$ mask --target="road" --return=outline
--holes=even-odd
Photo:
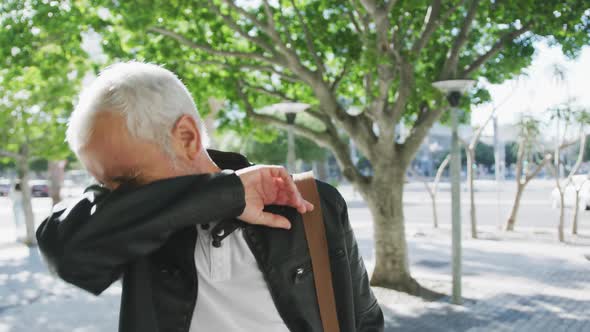
[[[533,180],[525,190],[522,198],[517,220],[516,228],[555,228],[559,219],[559,209],[551,208],[551,192],[555,182],[546,180]],[[476,213],[478,225],[487,226],[500,226],[505,224],[513,204],[516,193],[514,182],[510,181],[502,183],[497,193],[495,183],[480,181],[476,186],[475,198],[476,206]],[[433,219],[431,200],[422,183],[408,183],[404,192],[404,216],[408,225],[432,225]],[[352,221],[370,219],[370,213],[365,202],[363,202],[359,194],[354,194],[351,185],[338,187],[349,204],[349,215]],[[451,212],[451,201],[448,183],[442,183],[437,199],[438,220],[441,225],[450,224]],[[467,227],[469,223],[469,193],[464,187],[461,195],[463,224]],[[580,229],[590,229],[590,211],[581,211],[579,222]],[[573,209],[565,208],[566,229],[570,229],[573,216]]]
[[[490,331],[590,331],[590,282],[586,255],[590,246],[589,212],[582,212],[580,237],[567,236],[567,244],[557,242],[555,232],[558,211],[551,208],[550,200],[551,182],[533,182],[523,198],[516,233],[498,232],[496,226],[506,218],[514,196],[513,183],[503,183],[499,196],[487,182],[479,183],[476,196],[481,236],[479,240],[470,239],[468,231],[464,230],[463,253],[463,286],[464,306],[450,305],[448,296],[434,302],[429,302],[401,293],[376,287],[374,290],[384,312],[387,332],[402,331],[432,332],[445,331],[485,332]],[[116,330],[121,288],[117,282],[98,298],[50,276],[37,251],[14,242],[14,230],[10,200],[0,197],[0,332],[62,331],[95,332]],[[429,198],[421,183],[409,183],[405,189],[405,210],[408,249],[412,274],[422,285],[442,293],[450,294],[451,254],[449,221],[450,217],[448,183],[442,186],[439,204],[440,229],[431,228],[432,214]],[[349,203],[349,213],[359,250],[370,274],[375,265],[373,234],[370,211],[349,186],[340,186],[340,190]],[[35,198],[33,203],[37,224],[49,213],[51,201],[47,198]],[[463,191],[463,218],[466,229],[468,224],[468,195]]]
[[[517,220],[517,229],[542,228],[540,229],[555,228],[558,222],[559,210],[551,207],[551,191],[553,187],[553,181],[545,180],[533,180],[524,192]],[[498,227],[506,222],[515,197],[515,184],[510,181],[505,182],[499,187],[500,191],[496,192],[496,184],[488,181],[479,181],[476,185],[477,190],[475,194],[477,219],[478,225]],[[422,183],[414,182],[406,185],[404,195],[404,215],[408,225],[432,225],[433,219],[430,197],[426,191]],[[350,185],[343,185],[338,188],[348,202],[350,220],[354,223],[355,220],[371,220],[371,215],[366,204]],[[437,201],[438,218],[441,225],[446,225],[450,224],[451,209],[449,183],[441,183]],[[12,212],[10,200],[5,197],[0,197],[0,227],[6,230],[2,233],[10,232],[5,227],[11,228],[12,218]],[[51,202],[49,198],[33,198],[33,207],[37,225],[51,212]],[[462,204],[462,220],[466,228],[469,224],[469,194],[465,189],[461,192]],[[582,211],[580,215],[579,226],[581,230],[590,230],[590,211]],[[566,208],[566,230],[570,230],[573,212],[571,208]]]

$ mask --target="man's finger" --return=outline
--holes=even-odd
[[[289,229],[291,228],[291,224],[288,220],[288,219],[282,216],[267,212],[263,212],[259,220],[259,225],[264,225],[269,227],[278,228]]]
[[[313,211],[314,209],[314,205],[306,200],[304,200],[305,205],[306,209],[306,211]]]
[[[299,213],[303,213],[314,210],[314,206],[303,198],[293,179],[284,167],[278,165],[275,170],[285,186],[283,187],[287,192],[290,199],[288,199],[289,203],[288,204],[297,209]]]
[[[271,172],[271,174],[275,179],[275,185],[278,185],[282,187],[282,192],[285,192],[287,196],[286,199],[287,200],[286,204],[292,207],[297,209],[299,213],[304,213],[313,210],[314,206],[309,202],[304,199],[300,193],[292,177],[284,167],[280,166],[268,166]]]

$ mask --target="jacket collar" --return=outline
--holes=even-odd
[[[245,156],[238,153],[232,152],[228,152],[211,149],[207,149],[208,154],[215,164],[222,169],[226,169],[237,170],[243,168],[248,167],[252,165]]]

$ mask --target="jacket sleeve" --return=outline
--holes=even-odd
[[[64,280],[97,295],[103,291],[119,278],[127,263],[154,251],[163,245],[172,233],[185,227],[240,215],[245,207],[244,188],[238,176],[234,174],[218,173],[214,174],[192,175],[162,180],[130,190],[118,190],[111,192],[90,187],[82,198],[67,208],[55,208],[51,215],[42,222],[36,233],[40,249],[51,270]]]
[[[384,329],[384,319],[382,311],[370,287],[370,281],[362,258],[359,252],[358,246],[349,220],[347,206],[343,198],[339,194],[342,206],[341,215],[341,220],[344,224],[345,238],[352,277],[353,291],[356,321],[356,331],[363,332],[382,332]]]

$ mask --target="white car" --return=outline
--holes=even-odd
[[[584,174],[578,175],[573,175],[571,183],[561,185],[564,186],[564,207],[569,208],[575,208],[576,192],[576,188],[580,188],[580,194],[579,209],[590,210],[590,175]],[[556,188],[554,188],[551,195],[552,199],[552,207],[557,209],[560,205],[560,199],[559,190]]]

